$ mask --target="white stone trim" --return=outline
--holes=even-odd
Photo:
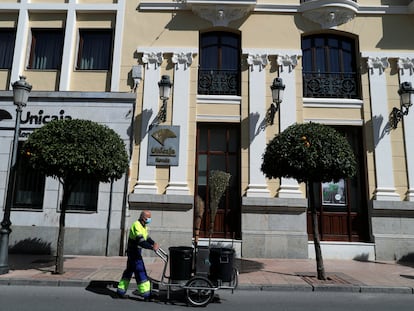
[[[400,198],[396,190],[394,182],[394,173],[392,163],[392,149],[391,138],[389,134],[389,115],[387,89],[387,82],[386,77],[383,73],[385,68],[389,65],[387,57],[374,56],[367,58],[367,64],[369,68],[369,78],[371,101],[371,108],[373,128],[373,136],[375,152],[374,154],[375,158],[376,185],[375,196],[375,200],[387,200],[385,201],[399,200]]]
[[[279,107],[279,116],[280,132],[284,131],[289,126],[297,122],[296,115],[296,100],[297,96],[296,85],[296,78],[294,69],[297,65],[298,61],[298,54],[296,53],[288,54],[290,53],[282,53],[278,55],[277,61],[279,66],[279,75],[286,87],[284,91],[284,98]],[[278,193],[278,197],[283,198],[302,198],[303,196],[298,183],[295,179],[289,178],[282,178]]]
[[[148,141],[148,127],[154,120],[158,114],[160,101],[158,91],[158,83],[160,79],[160,66],[163,59],[162,52],[153,52],[143,54],[142,61],[146,65],[145,76],[145,80],[143,94],[143,100],[141,130],[141,138],[139,158],[139,167],[137,183],[134,188],[134,193],[147,194],[158,194],[158,188],[156,182],[156,167],[147,165]],[[145,114],[150,114],[148,120],[144,120]]]
[[[239,96],[219,95],[197,95],[197,104],[219,104],[236,105],[240,105],[241,103],[241,97]]]
[[[414,112],[410,111],[404,118],[401,125],[398,126],[403,126],[404,132],[404,142],[406,154],[406,158],[408,186],[408,190],[406,195],[406,199],[411,202],[414,202],[414,164],[412,160],[414,157]],[[398,60],[399,72],[400,83],[407,82],[411,82],[412,85],[414,85],[414,74],[413,70],[414,64],[414,58],[405,57]]]
[[[358,126],[362,126],[364,122],[363,121],[362,119],[358,120],[350,119],[321,119],[311,118],[307,118],[303,120],[305,121],[303,122],[307,123],[311,122],[315,123],[319,123],[327,125],[339,125]]]
[[[363,105],[363,101],[358,99],[350,99],[328,98],[303,98],[303,107],[314,108],[345,108],[349,109],[351,108],[360,109]]]
[[[189,122],[190,92],[190,69],[193,59],[193,52],[183,51],[179,52],[174,52],[171,59],[175,66],[174,70],[173,93],[172,100],[173,98],[172,112],[172,125],[180,125],[180,134],[179,147],[180,153],[178,166],[170,166],[170,178],[169,183],[166,189],[166,194],[189,195],[190,191],[187,181],[188,169]]]
[[[241,117],[240,116],[222,115],[209,115],[197,114],[196,117],[196,121],[199,122],[215,122],[213,121],[222,122],[239,122],[241,121]]]
[[[257,160],[261,158],[266,146],[266,122],[267,110],[271,103],[266,100],[266,72],[263,70],[267,64],[267,54],[248,54],[247,59],[250,68],[249,73],[249,131],[250,135],[249,158],[249,181],[248,188],[246,192],[247,197],[270,197],[270,192],[267,186],[265,175],[261,171],[261,161]],[[254,114],[258,118],[253,118]]]

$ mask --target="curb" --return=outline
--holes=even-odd
[[[247,284],[239,284],[235,290],[278,291],[316,292],[338,292],[374,294],[382,293],[395,294],[414,294],[414,288],[412,287],[389,286],[347,285],[315,285],[289,284],[261,285]],[[82,287],[86,288],[90,286],[92,282],[99,282],[99,280],[47,280],[25,279],[9,278],[11,279],[0,279],[0,285],[11,286],[24,286],[71,287]]]

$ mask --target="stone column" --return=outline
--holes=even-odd
[[[284,98],[279,108],[279,114],[280,118],[279,122],[280,126],[280,132],[284,131],[289,126],[293,124],[297,121],[296,116],[296,81],[294,68],[296,67],[298,58],[297,55],[278,55],[277,59],[277,63],[279,67],[279,77],[282,78],[285,85]],[[302,193],[300,190],[299,185],[295,179],[287,178],[282,178],[280,188],[278,193],[278,197],[283,198],[303,198]]]
[[[166,189],[166,194],[187,195],[190,193],[187,181],[188,169],[188,151],[189,129],[189,108],[190,102],[189,98],[190,78],[190,69],[193,59],[193,52],[188,51],[173,53],[172,61],[175,65],[174,72],[173,90],[172,125],[180,125],[179,154],[179,166],[170,166],[170,178],[169,183]]]
[[[414,200],[414,163],[412,159],[414,159],[414,112],[410,111],[408,115],[404,116],[404,119],[401,126],[403,126],[404,132],[404,142],[406,154],[406,158],[408,185],[408,190],[406,200],[413,202]],[[406,82],[410,82],[414,88],[414,54],[413,56],[404,58],[400,58],[398,61],[398,65],[400,77],[400,83]]]
[[[160,79],[160,66],[163,60],[163,52],[143,52],[142,61],[145,65],[145,75],[143,95],[143,103],[141,123],[141,133],[139,161],[138,181],[134,188],[134,193],[145,194],[158,194],[158,189],[156,183],[156,171],[155,166],[148,166],[147,163],[148,139],[148,127],[157,115],[159,110],[159,102],[160,104],[158,83]]]
[[[247,197],[270,197],[270,192],[268,189],[265,177],[261,170],[261,158],[266,146],[266,135],[265,131],[266,125],[266,119],[267,107],[271,103],[267,103],[266,92],[266,87],[270,87],[266,82],[266,72],[264,69],[268,62],[268,54],[249,54],[247,58],[247,62],[249,66],[249,131],[250,135],[249,162],[249,182],[246,194]]]
[[[373,125],[373,134],[375,153],[375,161],[376,181],[375,200],[382,201],[395,201],[400,199],[394,184],[394,175],[392,161],[392,149],[391,138],[389,134],[390,127],[389,122],[389,114],[387,90],[387,82],[384,70],[389,67],[388,57],[368,57],[367,63],[368,65],[370,89],[372,121]]]
[[[19,14],[18,19],[16,33],[15,46],[13,58],[13,63],[11,73],[11,82],[18,81],[20,76],[23,72],[25,65],[27,54],[27,42],[29,35],[29,18],[27,5],[28,1],[26,0],[22,0],[21,4],[23,8],[19,10]],[[11,91],[12,87],[10,82],[9,87]]]

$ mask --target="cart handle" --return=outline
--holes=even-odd
[[[168,262],[168,255],[166,251],[161,248],[158,248],[155,252],[165,263]]]

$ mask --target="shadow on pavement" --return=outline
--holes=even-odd
[[[396,262],[401,265],[410,267],[414,268],[414,253],[409,253],[401,258]]]
[[[264,266],[263,263],[258,262],[256,261],[243,259],[237,258],[235,260],[235,265],[237,269],[238,269],[240,274],[244,273],[248,273],[257,271],[262,270]]]
[[[112,290],[109,288],[116,288],[118,283],[119,282],[113,281],[100,280],[98,281],[91,281],[87,287],[86,286],[86,290],[100,295],[107,295],[111,297],[112,298],[119,298],[116,292],[116,290]]]
[[[9,254],[9,266],[11,270],[26,270],[33,269],[42,270],[46,268],[53,268],[55,263],[55,256],[49,255],[44,255],[22,254]]]

